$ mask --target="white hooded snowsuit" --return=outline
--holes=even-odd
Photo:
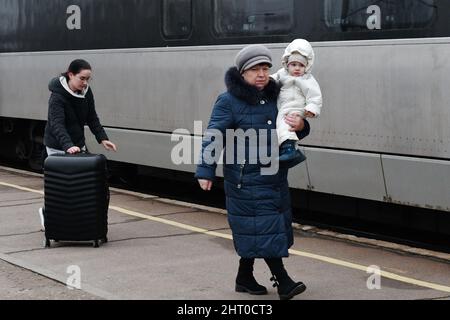
[[[311,73],[315,58],[313,49],[309,42],[303,39],[296,39],[287,47],[282,58],[282,62],[283,68],[273,75],[271,77],[277,81],[281,82],[282,86],[277,105],[279,110],[277,120],[277,132],[280,145],[287,140],[298,140],[297,134],[289,131],[290,127],[284,120],[285,116],[293,113],[297,113],[304,117],[306,111],[311,111],[317,118],[320,114],[322,105],[322,96],[320,86]],[[304,76],[296,77],[289,75],[287,68],[287,62],[290,56],[294,52],[299,53],[307,58],[307,63]]]

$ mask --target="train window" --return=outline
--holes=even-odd
[[[192,28],[192,0],[163,0],[163,33],[165,37],[170,38],[185,38],[189,36],[191,32]]]
[[[19,4],[17,0],[7,0],[2,2],[2,7],[0,11],[0,36],[6,36],[12,34],[17,28],[19,21],[19,15],[20,11]]]
[[[327,27],[339,31],[387,30],[394,29],[409,29],[424,28],[428,26],[432,21],[436,11],[435,0],[369,0],[325,0],[324,7],[325,20]]]
[[[294,22],[294,0],[214,0],[214,24],[216,33],[220,36],[234,36],[282,34],[286,34],[293,28]]]

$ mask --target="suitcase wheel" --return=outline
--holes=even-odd
[[[96,240],[94,240],[93,244],[94,248],[98,248],[99,247],[99,243],[98,239]]]
[[[104,243],[107,243],[108,242],[108,238],[106,236],[103,240]]]
[[[50,241],[47,237],[44,242],[44,244],[45,248],[49,248],[50,246]]]

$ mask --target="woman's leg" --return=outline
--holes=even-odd
[[[301,282],[295,282],[291,279],[283,265],[282,258],[266,258],[264,259],[273,275],[270,281],[274,281],[274,287],[276,287],[281,300],[288,300],[296,295],[301,293],[306,290],[306,286]]]
[[[255,258],[241,258],[239,262],[239,268],[238,273],[236,279],[236,284],[235,288],[236,292],[246,292],[253,295],[260,295],[267,294],[267,289],[263,286],[257,283],[257,282],[253,275],[253,269]]]
[[[42,207],[38,209],[40,218],[41,226],[41,231],[45,231],[44,216],[44,208]]]

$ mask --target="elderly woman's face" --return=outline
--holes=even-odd
[[[249,84],[253,86],[257,87],[258,90],[262,90],[266,87],[269,82],[270,69],[269,65],[265,64],[261,64],[253,67],[245,71],[242,75],[245,81]]]

